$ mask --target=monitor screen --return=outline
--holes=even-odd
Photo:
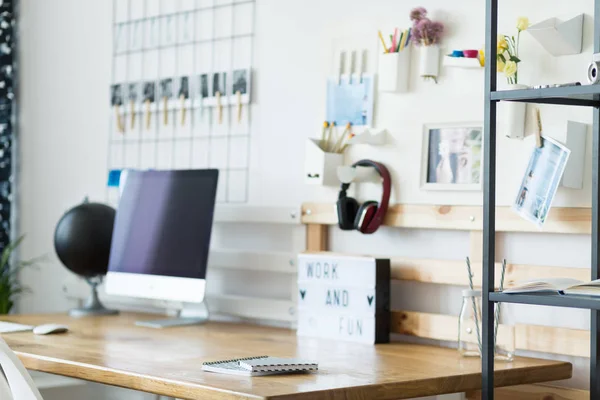
[[[126,173],[125,181],[115,220],[109,265],[109,272],[116,272],[198,279],[205,279],[213,218],[218,176],[218,170],[181,170],[179,171],[130,171]]]

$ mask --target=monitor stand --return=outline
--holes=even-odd
[[[201,308],[188,309],[184,308],[177,310],[177,316],[173,318],[162,319],[158,320],[138,321],[134,322],[136,326],[147,327],[160,329],[173,327],[195,325],[207,322],[209,318],[209,311],[205,300],[201,303]]]

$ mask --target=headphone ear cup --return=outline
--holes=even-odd
[[[378,208],[378,202],[374,201],[367,201],[359,208],[356,214],[354,221],[354,228],[362,233],[363,233],[371,221],[376,212]]]
[[[359,208],[359,204],[354,198],[350,197],[345,197],[339,199],[337,203],[338,223],[340,229],[345,230],[354,230],[354,222]]]

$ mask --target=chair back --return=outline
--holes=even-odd
[[[0,337],[0,399],[15,400],[43,400],[43,399],[33,380],[24,366],[13,351],[9,347],[4,340]]]

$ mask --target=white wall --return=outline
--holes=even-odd
[[[20,230],[28,235],[22,254],[26,257],[49,253],[52,261],[36,271],[29,271],[22,276],[34,292],[20,300],[20,312],[64,311],[71,305],[61,290],[68,273],[54,258],[52,236],[55,224],[63,212],[87,195],[99,201],[105,198],[107,136],[109,129],[108,89],[110,80],[112,1],[83,0],[21,0],[21,121]],[[257,0],[255,67],[256,71],[250,190],[250,203],[264,205],[289,205],[311,200],[334,202],[337,190],[303,185],[304,140],[317,135],[324,116],[325,77],[333,71],[335,49],[345,42],[369,43],[373,55],[377,47],[376,29],[388,31],[396,26],[407,27],[409,9],[422,4],[449,26],[445,48],[480,48],[484,42],[484,3],[480,0],[424,0],[417,2],[380,0]],[[386,162],[394,174],[394,202],[436,204],[482,204],[481,193],[433,193],[420,190],[420,159],[423,123],[483,120],[483,71],[443,70],[439,85],[423,82],[416,76],[418,57],[414,57],[410,94],[383,94],[377,98],[376,126],[390,130],[393,145],[385,148],[352,148],[345,159],[348,163],[366,156]],[[591,49],[591,24],[592,2],[584,0],[543,0],[531,1],[502,0],[500,22],[501,32],[512,33],[516,16],[527,15],[534,21],[556,15],[586,12],[585,54],[559,58],[550,57],[527,33],[522,38],[521,82],[531,84],[584,80]],[[435,257],[461,259],[468,253],[468,236],[464,233],[383,229],[376,236],[364,237],[354,233],[335,232],[332,236],[333,250],[432,258],[431,249],[435,247]],[[507,257],[511,262],[576,267],[589,266],[590,257],[589,237],[523,234],[500,236],[500,257]],[[410,283],[395,285],[393,307],[420,311],[458,313],[460,288]],[[498,138],[498,200],[501,205],[510,204],[532,145],[530,139],[523,142]],[[582,328],[588,325],[588,312],[520,307],[510,308],[510,320]],[[567,119],[591,123],[591,111],[583,108],[560,108],[547,106],[542,112],[546,134],[562,140]],[[555,204],[567,206],[590,206],[590,155],[588,150],[584,191],[560,189]],[[573,360],[577,367],[575,385],[586,386],[587,376],[584,360]],[[377,198],[380,189],[374,185],[362,185],[360,198]],[[243,238],[237,238],[233,244],[243,245]]]

